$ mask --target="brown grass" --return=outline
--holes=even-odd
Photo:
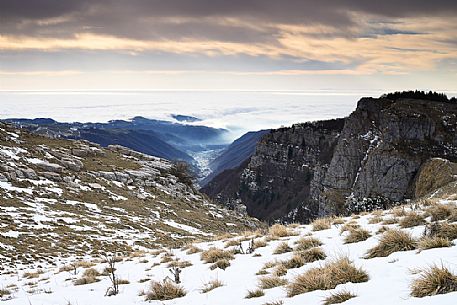
[[[285,285],[287,284],[287,280],[283,278],[277,277],[279,276],[267,276],[259,278],[259,288],[264,289],[269,289]]]
[[[349,230],[349,235],[346,236],[344,240],[344,244],[353,243],[364,241],[368,239],[371,235],[369,231],[366,230],[361,228],[356,228],[358,229],[353,229]]]
[[[400,220],[399,225],[403,228],[408,228],[416,226],[425,224],[426,222],[423,216],[415,212],[409,212]]]
[[[146,300],[169,300],[182,297],[186,295],[185,289],[181,286],[174,283],[170,281],[166,281],[164,282],[152,282],[150,287],[150,291],[146,293]]]
[[[370,218],[368,222],[370,224],[376,224],[382,222],[383,220],[382,216],[374,216]]]
[[[94,277],[94,278],[100,275],[100,274],[97,270],[93,268],[88,268],[90,269],[86,269],[83,274],[83,277]]]
[[[266,247],[267,246],[267,242],[263,239],[257,239],[259,240],[254,240],[253,247],[255,249],[263,247]]]
[[[340,234],[345,233],[343,232],[348,231],[360,228],[360,225],[355,222],[351,221],[343,225],[340,230]]]
[[[316,247],[303,251],[295,252],[293,256],[288,260],[285,261],[281,263],[286,269],[298,268],[304,265],[304,264],[313,262],[319,260],[323,260],[327,257],[325,253],[322,249],[318,247]]]
[[[314,237],[304,237],[306,238],[301,238],[295,242],[296,246],[294,250],[295,251],[302,251],[307,250],[311,248],[321,246],[322,244],[322,242],[318,239]]]
[[[283,276],[287,274],[288,269],[282,264],[278,264],[280,265],[276,266],[273,272],[273,275],[278,276]]]
[[[452,292],[457,291],[457,276],[451,273],[448,269],[443,266],[441,267],[433,266],[426,269],[421,270],[421,274],[419,278],[413,281],[411,288],[411,296],[420,298],[422,297],[448,293]]]
[[[335,217],[332,222],[333,225],[341,225],[345,223],[345,220],[341,217]]]
[[[452,240],[457,239],[457,224],[448,224],[447,222],[443,222],[439,223],[438,222],[427,225],[424,234],[425,236],[446,238],[452,241]]]
[[[312,224],[312,230],[315,231],[319,231],[329,229],[331,228],[332,220],[332,218],[326,217],[324,218],[319,218],[313,221]]]
[[[281,254],[285,253],[293,251],[292,250],[292,249],[288,244],[287,242],[282,242],[277,246],[273,252],[273,254]]]
[[[269,235],[273,237],[283,237],[290,236],[294,234],[290,229],[283,225],[279,224],[275,224],[269,228]]]
[[[435,248],[450,247],[454,245],[449,239],[435,236],[436,237],[430,237],[424,236],[426,237],[421,238],[418,243],[418,248],[421,250],[425,250]]]
[[[175,267],[183,269],[188,267],[192,266],[192,263],[189,261],[181,261],[177,259],[172,261],[167,265],[168,268],[172,268]]]
[[[443,220],[452,215],[452,208],[448,205],[436,203],[437,204],[433,204],[426,209],[426,214],[431,217],[431,221],[434,221]]]
[[[342,303],[352,298],[356,297],[356,295],[346,290],[343,290],[338,292],[332,293],[327,297],[324,299],[323,304],[323,305],[327,305],[336,304]]]
[[[385,257],[395,252],[401,251],[405,251],[414,250],[416,247],[416,242],[409,233],[398,229],[393,229],[385,232],[380,239],[378,245],[370,249],[367,253],[366,258]]]
[[[261,305],[282,305],[285,303],[281,300],[277,300],[279,301],[276,301],[264,303]]]
[[[391,225],[396,224],[398,223],[398,219],[396,218],[387,218],[383,220],[381,224],[384,225]]]
[[[324,266],[310,269],[304,273],[296,277],[287,287],[287,295],[290,297],[300,294],[316,290],[324,290],[333,289],[338,285],[350,282],[355,283],[367,282],[369,278],[367,273],[360,268],[355,267],[348,257],[342,257],[326,263]]]
[[[7,289],[1,288],[0,291],[0,297],[7,296],[5,295],[9,295],[12,293]]]
[[[186,253],[187,255],[188,253],[188,255],[197,253],[202,252],[202,249],[199,248],[193,245],[189,247]]]
[[[213,270],[217,268],[224,270],[230,266],[230,261],[226,259],[220,259],[210,266],[210,269]]]
[[[212,248],[202,252],[201,255],[201,260],[205,261],[207,263],[214,263],[220,260],[230,260],[234,259],[234,255],[232,251],[228,251],[212,247]]]
[[[204,285],[201,290],[201,293],[208,293],[208,292],[220,287],[224,286],[223,282],[218,279],[213,279]]]
[[[226,248],[235,246],[239,246],[240,242],[241,241],[235,240],[229,240],[225,242],[224,247]]]
[[[261,289],[256,289],[254,290],[248,290],[247,295],[244,297],[247,299],[260,297],[265,295],[263,290]]]
[[[74,282],[75,287],[76,286],[81,285],[91,284],[99,281],[100,280],[95,277],[84,277],[77,279]]]

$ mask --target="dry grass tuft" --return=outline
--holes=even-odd
[[[94,277],[100,276],[100,274],[97,270],[93,268],[88,268],[90,269],[86,269],[83,274],[83,277],[91,277],[96,278]]]
[[[383,220],[381,224],[384,225],[391,225],[396,224],[398,223],[398,219],[396,218],[387,218]]]
[[[279,301],[268,302],[263,304],[264,305],[282,305],[285,303],[281,300],[277,300]]]
[[[273,237],[285,237],[290,236],[295,234],[290,230],[290,229],[283,225],[279,224],[275,224],[269,228],[269,235]]]
[[[232,251],[228,251],[212,247],[212,248],[202,252],[201,255],[201,260],[205,261],[207,263],[214,263],[220,260],[230,260],[234,259],[234,254]]]
[[[273,272],[273,275],[278,276],[282,276],[286,275],[288,270],[283,264],[278,264],[280,265],[276,266]]]
[[[257,289],[255,290],[248,290],[248,292],[245,298],[247,299],[260,297],[265,295],[263,290],[261,289]]]
[[[226,259],[220,259],[210,266],[210,269],[213,270],[217,268],[224,270],[230,266],[230,261]]]
[[[356,297],[356,295],[346,290],[341,290],[343,291],[336,292],[331,294],[323,300],[323,305],[327,305],[336,304],[342,303],[352,298]]]
[[[288,260],[285,261],[281,263],[286,269],[298,268],[304,265],[304,264],[313,262],[318,260],[322,260],[326,258],[326,254],[325,253],[321,248],[316,247],[303,251],[295,252],[293,256]]]
[[[73,282],[75,286],[82,285],[91,284],[100,281],[100,280],[95,277],[83,277],[78,279],[77,279]]]
[[[199,248],[193,245],[189,247],[186,253],[187,254],[189,255],[197,253],[202,252],[202,249]]]
[[[442,222],[440,223],[436,222],[426,226],[424,233],[424,236],[433,237],[437,237],[446,238],[452,241],[452,240],[457,239],[457,224],[449,224],[446,222]]]
[[[399,225],[403,228],[408,228],[416,226],[425,224],[426,222],[423,216],[415,212],[409,212],[400,220]]]
[[[150,287],[150,291],[146,293],[146,300],[169,300],[185,296],[186,292],[183,287],[170,281],[158,282],[152,282]]]
[[[208,293],[208,292],[220,287],[224,286],[223,282],[218,279],[214,279],[205,284],[201,290],[201,293]]]
[[[263,239],[257,239],[259,240],[254,240],[253,247],[255,249],[263,247],[266,247],[267,246],[267,242]]]
[[[392,229],[385,232],[380,239],[378,245],[370,249],[367,253],[366,258],[385,257],[395,252],[401,251],[405,251],[414,250],[416,247],[416,241],[412,238],[410,234],[404,231],[396,229]]]
[[[344,244],[353,243],[364,241],[368,239],[371,235],[369,231],[366,230],[361,228],[356,228],[358,229],[353,229],[349,230],[349,235],[346,236],[344,240]]]
[[[382,216],[374,216],[370,218],[368,222],[370,224],[376,224],[382,222],[383,220]]]
[[[9,289],[1,288],[0,291],[0,298],[4,296],[11,295],[11,291],[7,290]]]
[[[335,217],[332,222],[333,225],[341,225],[345,223],[345,220],[341,217]]]
[[[312,230],[315,231],[319,231],[323,230],[330,229],[332,224],[332,218],[327,217],[325,218],[319,218],[313,221],[312,224]]]
[[[225,242],[224,247],[226,248],[235,246],[239,246],[240,245],[240,241],[238,240],[229,240]]]
[[[304,237],[306,238],[301,238],[295,242],[296,246],[294,250],[295,251],[302,251],[307,250],[311,248],[321,246],[322,244],[322,242],[318,239],[314,237]]]
[[[367,282],[369,278],[367,273],[360,268],[355,267],[348,257],[342,257],[326,263],[324,266],[310,269],[304,273],[296,277],[293,282],[287,286],[287,295],[290,297],[300,294],[316,290],[324,290],[333,289],[338,285],[350,282],[355,283]]]
[[[448,205],[436,203],[431,205],[426,209],[426,214],[431,217],[431,221],[434,221],[443,220],[451,216],[453,208]]]
[[[177,267],[178,268],[184,269],[184,268],[192,266],[192,263],[189,261],[181,261],[177,259],[176,259],[172,261],[166,266],[169,268]]]
[[[344,233],[344,232],[360,228],[360,225],[355,222],[351,221],[342,226],[340,230],[340,234]]]
[[[411,288],[411,296],[420,298],[422,297],[448,293],[452,292],[457,291],[457,276],[451,273],[447,268],[443,267],[432,266],[431,268],[420,270],[421,274],[419,278],[413,281]]]
[[[281,254],[285,253],[293,251],[292,250],[292,249],[288,244],[287,242],[282,242],[276,247],[273,253],[274,254]]]
[[[269,276],[261,277],[259,280],[259,288],[264,289],[269,289],[285,285],[288,283],[286,279],[278,277],[273,275],[274,276]]]
[[[430,237],[424,236],[426,237],[421,238],[418,243],[418,248],[421,250],[425,250],[435,248],[450,247],[454,245],[449,239],[435,236],[436,237]]]

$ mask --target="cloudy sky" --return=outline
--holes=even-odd
[[[323,89],[346,90],[434,89],[455,91],[457,87],[457,0],[387,0],[381,1],[349,0],[98,0],[0,0],[0,90],[166,89],[319,90]]]

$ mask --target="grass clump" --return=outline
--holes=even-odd
[[[259,288],[264,289],[269,289],[285,285],[287,284],[287,280],[283,278],[278,277],[279,276],[274,276],[269,276],[261,277],[259,280]]]
[[[146,300],[169,300],[177,298],[184,297],[186,293],[185,289],[181,286],[174,283],[170,281],[166,281],[162,282],[152,282],[150,287],[150,291],[146,295]]]
[[[74,283],[75,286],[84,285],[95,283],[101,280],[97,279],[99,278],[93,277],[84,277],[84,276],[80,278],[75,280]]]
[[[281,254],[285,253],[293,251],[292,250],[292,249],[288,244],[287,242],[282,242],[276,247],[273,253],[274,254]]]
[[[230,260],[234,259],[234,255],[232,251],[228,251],[212,247],[212,248],[202,252],[201,255],[201,260],[202,260],[207,263],[215,263],[220,260]]]
[[[421,238],[418,243],[418,249],[423,250],[431,249],[433,248],[437,248],[450,247],[454,245],[453,242],[446,238],[438,237],[437,236],[433,237],[429,237],[425,236],[426,237]]]
[[[296,246],[294,250],[295,251],[304,251],[314,247],[317,247],[322,245],[322,242],[318,239],[314,237],[304,237],[306,238],[301,238],[295,242]]]
[[[433,237],[437,237],[446,238],[452,241],[452,240],[457,239],[457,224],[449,224],[446,222],[442,222],[440,223],[436,222],[426,226],[424,233],[424,236]]]
[[[254,290],[248,290],[248,292],[245,298],[247,299],[260,297],[265,295],[263,290],[261,289],[256,289]]]
[[[221,281],[217,279],[214,279],[205,284],[201,290],[201,293],[208,293],[208,292],[220,287],[221,287],[224,285]]]
[[[263,304],[264,305],[282,305],[285,303],[281,300],[277,300],[279,301],[268,302]]]
[[[290,229],[283,225],[279,224],[275,224],[269,228],[269,235],[273,237],[285,237],[293,235],[293,233]]]
[[[403,228],[408,228],[416,226],[425,224],[426,222],[423,216],[415,212],[410,212],[400,220],[399,225]]]
[[[177,259],[172,261],[167,265],[168,268],[172,268],[175,267],[183,269],[188,267],[192,266],[192,263],[189,261],[181,261]]]
[[[1,290],[0,288],[0,298],[4,296],[11,295],[11,292],[7,289],[2,288]]]
[[[351,221],[343,225],[340,230],[340,234],[344,233],[344,232],[360,228],[360,225],[355,222]]]
[[[273,272],[273,275],[278,276],[282,276],[286,275],[288,270],[283,264],[278,264],[280,265],[276,266]]]
[[[290,259],[285,261],[281,263],[285,268],[290,269],[302,267],[304,264],[313,262],[318,260],[322,260],[326,258],[326,254],[325,253],[321,248],[316,247],[303,251],[295,252],[293,256]]]
[[[296,277],[287,287],[287,295],[290,297],[300,294],[316,290],[324,290],[333,289],[338,285],[350,282],[355,283],[359,283],[368,281],[369,277],[367,273],[360,268],[355,267],[348,257],[341,257],[325,264],[324,266],[310,269],[304,273]]]
[[[312,230],[315,231],[320,231],[332,228],[331,227],[332,219],[327,217],[325,218],[319,218],[313,221],[312,224]]]
[[[98,276],[100,276],[100,274],[97,270],[93,268],[88,268],[90,269],[86,269],[83,274],[83,277],[94,277],[94,278]]]
[[[443,220],[451,216],[452,212],[452,208],[448,205],[436,203],[429,206],[426,210],[426,214],[431,217],[431,221],[434,221]]]
[[[253,248],[255,249],[263,247],[266,247],[267,246],[267,242],[263,239],[258,239],[260,240],[254,240],[253,244]]]
[[[371,217],[368,222],[368,224],[376,224],[382,222],[383,220],[382,216],[378,216],[376,215],[372,217]]]
[[[404,231],[396,229],[392,229],[385,232],[380,239],[378,245],[370,249],[367,253],[366,258],[382,257],[386,257],[395,252],[401,251],[405,251],[414,250],[416,247],[416,241],[412,238],[410,234]]]
[[[349,235],[346,236],[344,240],[344,244],[353,243],[364,241],[368,239],[371,235],[369,231],[366,230],[361,228],[356,228],[358,229],[353,229],[349,230]]]
[[[231,265],[229,260],[225,259],[220,259],[210,266],[210,269],[213,270],[217,269],[218,268],[224,270],[230,266]]]
[[[413,281],[411,288],[411,296],[420,298],[422,297],[448,293],[452,292],[457,291],[457,276],[450,272],[447,268],[443,267],[432,266],[431,268],[421,270],[421,274],[419,278]]]
[[[352,298],[356,297],[356,295],[348,291],[344,290],[337,292],[331,294],[323,300],[323,305],[327,305],[336,304],[342,303]]]
[[[193,245],[189,247],[186,253],[187,254],[189,255],[202,252],[202,249],[199,248]]]

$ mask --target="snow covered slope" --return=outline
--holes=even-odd
[[[139,247],[155,248],[165,246],[178,246],[195,239],[205,239],[223,232],[239,232],[259,225],[257,221],[224,209],[207,200],[189,184],[180,168],[166,160],[141,154],[119,146],[111,146],[106,149],[90,142],[51,139],[14,128],[6,124],[0,124],[0,270],[15,268],[21,264],[52,264],[65,257],[81,258],[87,255],[96,255],[114,249],[127,254]]]
[[[80,262],[72,267],[62,262],[56,266],[45,264],[33,269],[14,268],[0,274],[0,287],[8,290],[10,294],[2,296],[6,305],[27,304],[76,304],[80,305],[107,304],[184,304],[207,305],[262,304],[322,304],[331,295],[342,296],[341,292],[355,296],[343,303],[348,305],[377,304],[424,304],[455,305],[457,298],[457,292],[453,292],[423,297],[411,297],[411,284],[421,277],[421,270],[434,265],[447,268],[457,275],[457,199],[454,194],[446,200],[428,199],[384,211],[377,211],[349,217],[320,219],[309,225],[274,226],[268,231],[248,232],[190,246],[159,251],[137,252],[128,256],[120,256],[115,266],[118,278],[123,280],[117,295],[108,297],[104,295],[111,283],[108,276],[103,275],[107,265],[99,259],[87,257],[84,263]],[[169,264],[181,267],[180,278],[184,296],[168,300],[145,300],[154,297],[150,290],[153,282],[173,284]],[[255,252],[247,254],[239,254],[239,242],[245,253],[253,239]],[[84,278],[92,278],[96,282],[83,285],[74,285]],[[389,237],[396,236],[395,242],[379,247]],[[206,292],[201,291],[211,283],[219,287]],[[226,257],[216,264],[226,269],[213,267],[217,258]],[[257,297],[247,298],[248,290]]]

